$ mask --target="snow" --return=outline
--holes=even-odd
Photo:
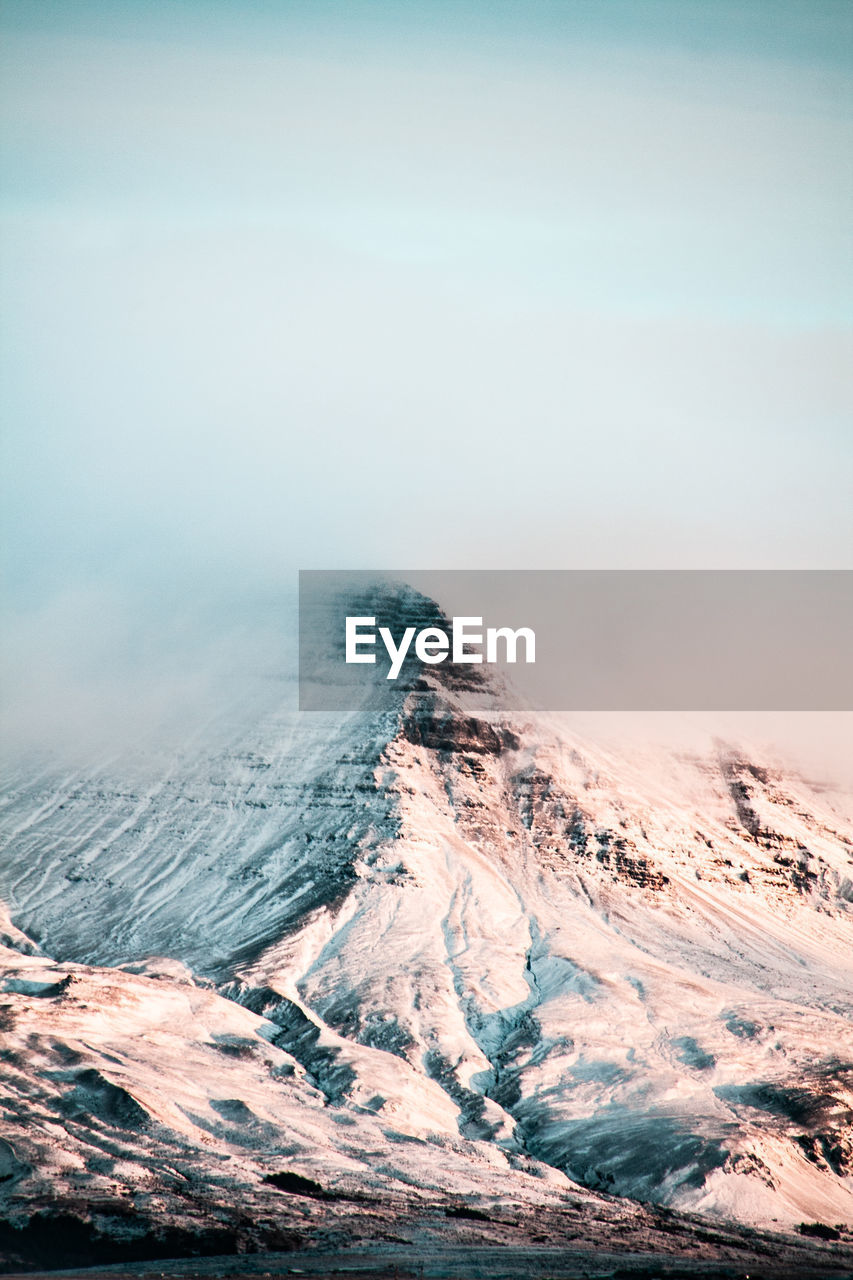
[[[228,743],[175,755],[36,775],[23,764],[7,777],[0,889],[9,906],[2,986],[14,1023],[18,1113],[32,1128],[26,1144],[11,1121],[22,1195],[96,1193],[120,1183],[149,1198],[163,1193],[160,1174],[146,1192],[146,1169],[174,1168],[260,1195],[263,1176],[282,1165],[336,1187],[372,1186],[390,1194],[485,1196],[550,1205],[577,1185],[731,1222],[789,1228],[802,1221],[853,1222],[853,951],[851,947],[852,797],[710,737],[700,750],[604,745],[579,738],[561,717],[515,716],[501,749],[490,732],[477,741],[465,694],[436,687],[452,723],[466,725],[454,750],[406,728],[424,712],[411,694],[403,706],[332,719],[272,711]],[[86,1070],[120,1090],[113,1105],[150,1120],[128,1128],[102,1174],[80,1115],[114,1097],[105,1086],[79,1084]]]

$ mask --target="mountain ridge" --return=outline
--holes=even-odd
[[[674,1211],[726,1229],[791,1232],[801,1222],[840,1224],[853,1220],[853,1055],[850,927],[853,851],[850,798],[718,740],[701,752],[608,747],[581,740],[560,717],[484,711],[461,689],[428,675],[391,705],[329,719],[274,712],[223,749],[197,750],[133,784],[120,766],[13,779],[7,795],[0,887],[12,906],[3,1000],[24,1028],[49,1009],[57,1043],[80,1060],[65,1068],[37,1055],[34,1078],[18,1050],[24,1100],[53,1080],[45,1123],[78,1175],[68,1181],[39,1139],[31,1151],[20,1137],[31,1103],[22,1101],[5,1139],[30,1172],[0,1185],[5,1202],[36,1212],[47,1195],[84,1204],[138,1169],[142,1150],[126,1131],[168,1131],[169,1159],[213,1212],[236,1212],[235,1197],[268,1206],[279,1164],[337,1194],[355,1194],[346,1169],[356,1167],[381,1199],[408,1185],[426,1203],[448,1185],[455,1205],[518,1198],[530,1214],[546,1210],[551,1178],[565,1195],[646,1215]],[[172,1027],[168,1063],[161,1059],[154,992],[215,1009],[216,1032],[193,1014],[182,1033]],[[151,1073],[186,1093],[183,1071],[197,1058],[201,1087],[194,1102],[174,1110]],[[180,1224],[179,1208],[153,1212],[158,1190],[128,1192],[143,1219]],[[97,1171],[88,1127],[111,1129],[112,1180]],[[113,1019],[125,1000],[139,1007],[140,1024],[123,1039]],[[303,1135],[290,1157],[282,1157],[294,1106]],[[211,1151],[242,1172],[228,1192]],[[237,1069],[226,1089],[209,1063]],[[389,1173],[363,1172],[368,1150]],[[259,1052],[270,1059],[261,1085],[254,1074]],[[96,1043],[74,1021],[99,1027]]]

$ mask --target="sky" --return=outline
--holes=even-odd
[[[417,4],[356,0],[102,0],[1,0],[0,398],[6,683],[60,691],[84,670],[160,665],[241,625],[263,631],[291,599],[297,568],[850,567],[853,542],[851,283],[853,7],[845,0],[420,0]]]

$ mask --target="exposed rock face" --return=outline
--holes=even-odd
[[[719,743],[693,758],[657,750],[616,753],[576,741],[558,718],[489,715],[467,705],[466,690],[430,673],[390,708],[334,720],[271,714],[223,751],[194,749],[158,771],[149,764],[33,776],[23,769],[8,779],[0,886],[14,918],[4,926],[3,1067],[8,1095],[0,1157],[0,1189],[10,1221],[20,1225],[49,1204],[84,1215],[89,1233],[130,1242],[148,1232],[224,1230],[256,1245],[390,1229],[394,1215],[418,1230],[473,1230],[461,1207],[485,1214],[484,1240],[509,1204],[556,1241],[567,1224],[595,1244],[594,1215],[640,1250],[673,1240],[643,1201],[727,1222],[788,1231],[800,1222],[852,1223],[851,1150],[853,1111],[853,824],[850,799]],[[301,1177],[321,1191],[294,1194]]]

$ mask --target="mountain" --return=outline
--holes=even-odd
[[[429,1239],[437,1250],[462,1241],[712,1259],[770,1257],[790,1275],[849,1267],[853,1217],[853,797],[730,744],[709,741],[702,751],[605,746],[578,738],[558,716],[476,711],[470,690],[434,670],[387,698],[342,717],[271,710],[225,740],[194,741],[168,759],[122,756],[87,768],[19,765],[5,777],[0,890],[10,912],[2,931],[3,1119],[0,1182],[8,1263],[244,1249],[334,1248],[359,1239],[398,1249]],[[70,1243],[55,1255],[58,1219]]]

